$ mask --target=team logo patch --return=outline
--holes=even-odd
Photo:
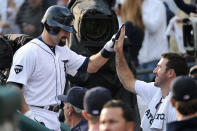
[[[15,65],[14,69],[16,74],[20,73],[23,69],[23,66],[21,65]]]
[[[66,73],[67,75],[66,70],[66,65],[68,61],[69,60],[62,60],[63,64],[64,62],[64,67],[65,77],[66,79]]]
[[[68,61],[69,60],[62,60],[62,61],[64,64],[64,70],[66,73],[66,65]]]

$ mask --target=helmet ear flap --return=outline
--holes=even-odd
[[[58,27],[50,27],[46,22],[44,25],[45,29],[46,27],[47,32],[51,34],[52,35],[56,35],[60,32],[60,28]]]

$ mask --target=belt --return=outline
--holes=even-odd
[[[60,105],[52,106],[53,105],[47,106],[37,106],[31,105],[31,106],[40,108],[50,110],[48,111],[58,112],[60,108]]]

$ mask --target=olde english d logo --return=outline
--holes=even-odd
[[[62,60],[62,61],[64,64],[64,70],[66,73],[66,65],[68,61],[69,60]]]
[[[21,65],[15,65],[14,69],[16,74],[20,73],[23,69],[23,66]]]
[[[63,64],[64,62],[64,66],[65,78],[66,76],[66,65],[68,61],[69,60],[62,60]]]

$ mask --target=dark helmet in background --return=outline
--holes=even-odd
[[[62,6],[56,5],[49,7],[45,13],[41,21],[41,22],[45,27],[48,32],[54,35],[58,34],[60,30],[60,28],[66,31],[71,33],[75,33],[75,28],[74,30],[73,24],[74,16],[68,8]]]

